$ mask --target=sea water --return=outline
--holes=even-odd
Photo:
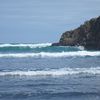
[[[0,44],[0,100],[100,100],[100,51],[89,51],[85,50],[83,47],[72,46],[74,47],[66,46],[67,47],[61,46],[57,47],[55,46],[51,46],[51,43],[44,43],[42,44]]]

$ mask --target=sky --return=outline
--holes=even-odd
[[[77,28],[79,26],[84,23],[84,21],[88,20],[94,17],[100,16],[100,0],[0,0],[0,43],[36,43],[55,42],[59,41],[59,39],[63,32]]]

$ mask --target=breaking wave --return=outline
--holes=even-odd
[[[41,43],[39,44],[0,44],[0,48],[7,47],[26,47],[35,48],[40,47],[38,48],[44,47],[51,46],[51,43]]]
[[[64,57],[80,57],[91,56],[89,57],[96,56],[100,56],[100,51],[76,51],[72,52],[54,52],[56,53],[47,52],[33,53],[12,53],[2,54],[1,52],[0,57],[5,57],[10,58],[8,57],[19,58],[32,57],[44,58],[46,57],[50,58],[49,57],[53,58]]]
[[[68,68],[54,69],[47,70],[35,71],[6,71],[0,72],[0,76],[56,76],[71,75],[78,75],[82,74],[83,76],[83,74],[92,75],[100,75],[100,67],[95,67],[97,68],[92,67],[90,68]]]
[[[15,53],[13,52],[17,53],[21,52],[19,53],[24,52],[22,53],[28,52],[26,53],[32,52],[36,53],[45,52],[62,52],[62,51],[66,52],[69,51],[67,52],[72,51],[81,51],[85,49],[81,46],[50,46],[53,44],[49,43],[43,43],[39,44],[0,44],[0,52],[3,53],[13,53],[11,52]]]

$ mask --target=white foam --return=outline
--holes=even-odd
[[[84,50],[86,49],[82,46],[78,46],[76,47],[80,50]]]
[[[90,67],[92,68],[67,68],[57,69],[53,69],[45,71],[46,70],[42,71],[18,71],[4,72],[0,72],[0,76],[57,76],[70,75],[74,75],[85,74],[100,75],[100,67],[95,67],[97,68]]]
[[[58,57],[56,58],[61,57],[72,57],[76,56],[80,57],[89,56],[100,56],[100,51],[93,51],[95,52],[87,51],[75,51],[73,52],[54,52],[56,53],[47,52],[33,53],[10,53],[4,54],[0,54],[0,57],[12,57],[17,58],[30,57],[37,57],[42,58],[49,57],[54,57],[54,58]]]
[[[28,47],[33,48],[42,47],[51,46],[51,43],[42,43],[38,44],[0,44],[0,47]]]

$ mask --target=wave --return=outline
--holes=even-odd
[[[53,53],[47,52],[33,53],[14,53],[0,54],[1,59],[3,57],[7,57],[7,58],[11,57],[16,58],[20,58],[31,57],[35,57],[38,58],[36,57],[41,58],[46,58],[44,57],[51,58],[49,57],[53,58],[64,57],[82,57],[91,56],[89,57],[96,56],[100,56],[100,51],[93,51],[95,52],[91,51],[77,51],[73,52],[57,52]]]
[[[39,44],[0,44],[0,48],[7,47],[26,47],[35,48],[40,47],[38,48],[44,47],[51,46],[51,43],[41,43]]]
[[[0,76],[56,76],[71,75],[76,75],[83,74],[81,75],[86,74],[89,75],[87,74],[94,75],[100,75],[100,67],[95,67],[97,68],[92,67],[90,68],[68,68],[54,69],[48,70],[34,71],[6,71],[0,72]]]
[[[32,52],[36,53],[47,52],[49,53],[50,52],[66,52],[77,51],[81,51],[85,49],[81,46],[52,46],[51,47],[52,43],[41,43],[39,44],[0,44],[0,53],[34,53]]]
[[[22,53],[28,52],[26,53],[32,52],[36,53],[43,52],[60,52],[64,51],[62,52],[76,51],[82,51],[83,49],[83,47],[79,47],[75,46],[71,47],[72,46],[51,46],[47,45],[49,46],[45,45],[44,46],[40,45],[42,46],[37,45],[39,46],[34,45],[34,47],[31,47],[27,45],[25,47],[25,43],[24,46],[18,46],[17,48],[17,45],[14,45],[10,47],[9,46],[7,47],[8,46],[2,47],[1,45],[0,50],[0,52],[3,53],[13,53],[11,52],[15,53],[14,52],[18,53],[21,52],[19,53],[24,52]]]
[[[84,50],[84,47],[80,46],[50,46],[53,44],[49,43],[42,43],[40,44],[0,44],[0,52],[3,53],[15,53],[13,52],[20,53],[18,52],[22,53],[20,52],[26,53],[24,52],[30,53],[28,52],[32,53],[31,52],[37,53],[44,52],[60,52],[64,51],[62,52],[76,51],[80,51]]]

